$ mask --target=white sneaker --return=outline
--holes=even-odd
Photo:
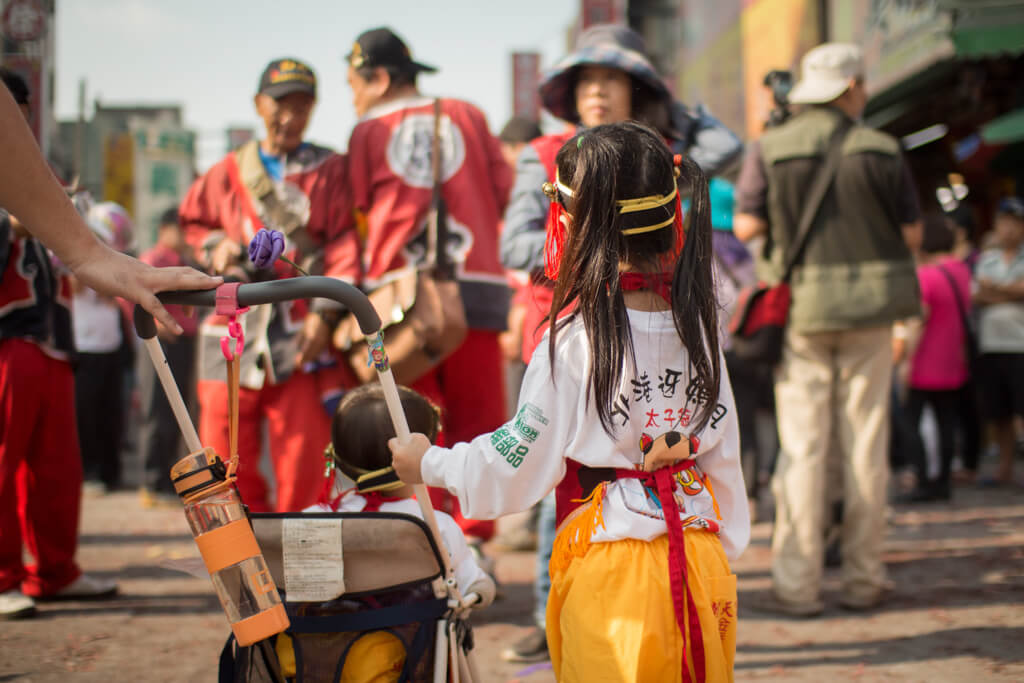
[[[20,590],[14,589],[0,593],[0,619],[17,619],[32,616],[36,610],[35,601],[30,597],[23,594]]]
[[[75,599],[89,599],[111,597],[119,591],[116,582],[99,578],[88,574],[83,573],[73,582],[51,595],[46,595],[44,599],[54,600]]]

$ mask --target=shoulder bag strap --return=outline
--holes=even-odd
[[[836,175],[842,154],[842,144],[851,125],[850,121],[844,117],[830,138],[825,157],[809,191],[807,201],[803,209],[795,238],[786,260],[781,282],[788,282],[808,240],[811,229],[825,197]]]
[[[447,240],[447,220],[442,191],[442,156],[440,135],[441,131],[441,101],[439,97],[433,102],[434,120],[431,153],[431,158],[433,182],[431,202],[427,224],[427,267],[437,276],[442,276],[448,272],[447,253],[445,247]]]
[[[242,210],[246,217],[250,219],[252,229],[254,234],[264,227],[262,220],[254,207],[250,191],[242,181],[237,158],[237,152],[233,152],[228,157],[226,168],[229,180],[233,189],[239,197]]]
[[[969,339],[972,335],[968,313],[954,277],[948,270],[941,265],[937,266],[947,280],[953,293],[961,319],[965,337]]]

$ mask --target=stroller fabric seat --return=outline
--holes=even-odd
[[[433,681],[437,657],[448,657],[447,647],[439,653],[438,629],[453,623],[460,648],[472,648],[470,627],[449,608],[440,552],[424,521],[414,516],[387,512],[359,513],[268,513],[251,515],[251,522],[268,567],[284,601],[291,625],[284,634],[243,649],[229,638],[221,658],[220,683],[283,683],[372,680]]]

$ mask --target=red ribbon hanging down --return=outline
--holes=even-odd
[[[217,288],[215,296],[215,315],[227,317],[228,334],[220,339],[222,353],[227,361],[232,361],[236,357],[240,357],[244,349],[244,330],[238,321],[238,317],[248,311],[249,307],[239,308],[237,293],[241,282],[223,283]],[[235,339],[235,348],[233,352],[230,347],[230,339]]]
[[[674,474],[694,466],[696,460],[688,459],[669,467],[664,467],[653,472],[616,469],[617,478],[637,478],[646,486],[655,485],[665,518],[669,539],[669,566],[670,584],[675,616],[683,640],[682,679],[685,683],[691,683],[687,662],[686,647],[686,626],[688,621],[693,664],[697,683],[705,682],[705,657],[701,626],[687,578],[684,533],[676,500],[673,494]]]

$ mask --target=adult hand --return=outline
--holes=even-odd
[[[432,446],[429,440],[425,435],[418,433],[413,433],[408,441],[400,443],[398,437],[388,440],[388,446],[393,455],[392,465],[401,480],[407,484],[422,484],[421,463],[426,451]]]
[[[308,313],[305,319],[304,326],[299,339],[299,351],[296,364],[300,366],[306,363],[315,361],[327,347],[332,329],[318,313]]]
[[[74,274],[83,284],[103,294],[124,298],[140,305],[171,331],[181,335],[183,330],[155,296],[159,292],[175,290],[193,290],[214,288],[223,282],[223,278],[210,276],[188,267],[155,268],[126,255],[115,251],[96,241],[94,248],[67,264]]]
[[[216,245],[210,252],[210,266],[214,273],[223,274],[230,268],[238,264],[243,254],[243,247],[235,241],[225,238]]]

